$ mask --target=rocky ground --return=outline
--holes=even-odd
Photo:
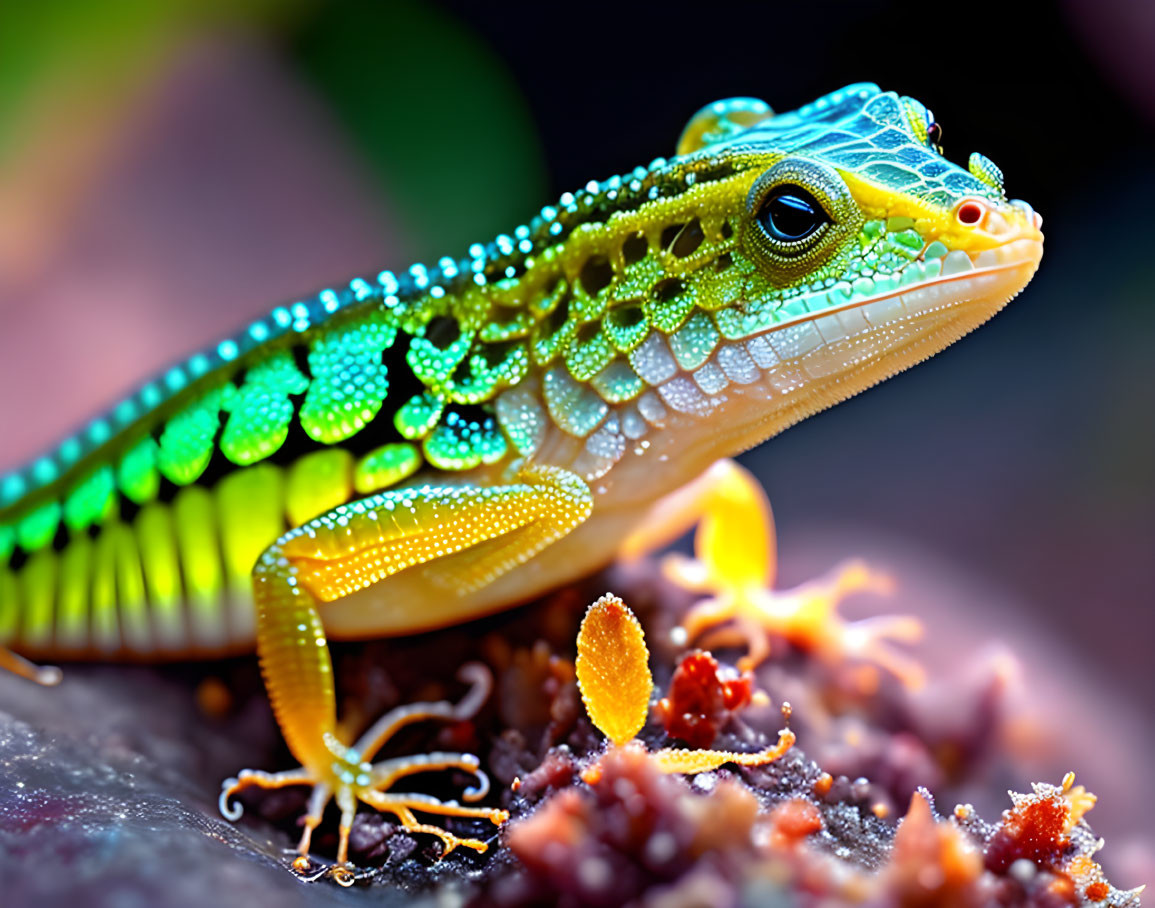
[[[500,833],[484,821],[448,821],[450,830],[492,842],[484,856],[460,849],[443,860],[431,835],[406,835],[385,818],[363,811],[353,829],[352,858],[363,870],[350,890],[323,878],[337,838],[332,817],[314,837],[316,883],[302,883],[288,868],[305,791],[245,794],[246,816],[235,825],[220,818],[216,802],[220,781],[245,766],[277,770],[291,765],[263,696],[254,659],[171,667],[68,666],[61,687],[41,690],[9,677],[0,678],[0,872],[6,905],[212,905],[412,904],[424,898],[443,904],[695,905],[815,903],[823,897],[883,904],[1075,904],[1101,896],[1117,906],[1138,904],[1137,898],[1111,888],[1094,863],[1095,838],[1082,816],[1089,804],[1078,786],[1041,786],[1012,806],[1005,788],[1031,792],[1031,750],[1040,729],[1007,694],[1011,682],[1005,662],[975,657],[969,674],[939,678],[937,662],[919,690],[869,661],[839,659],[772,636],[770,658],[748,675],[734,667],[743,649],[719,647],[716,658],[673,644],[670,633],[694,598],[660,578],[655,561],[616,570],[532,605],[461,628],[404,640],[338,646],[335,650],[341,713],[357,726],[402,701],[462,697],[456,667],[479,660],[495,672],[495,692],[473,720],[413,726],[390,743],[387,756],[433,749],[478,752],[494,783],[490,801],[510,809],[513,819]],[[574,641],[585,606],[607,588],[623,596],[645,627],[655,685],[654,706],[637,742],[602,759],[606,741],[587,716],[573,676]],[[787,701],[797,745],[765,768],[724,767],[694,776],[662,774],[646,751],[669,746],[752,752],[774,743]],[[413,779],[429,794],[456,798],[468,778],[449,773]],[[976,792],[975,807],[955,809],[956,800]],[[894,607],[875,597],[872,612]]]

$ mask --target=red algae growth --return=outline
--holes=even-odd
[[[777,745],[751,754],[668,748],[652,752],[634,738],[642,723],[622,721],[638,712],[635,699],[650,690],[646,646],[637,621],[620,599],[606,595],[589,608],[579,636],[577,680],[593,723],[611,738],[610,750],[583,759],[556,753],[547,774],[564,784],[509,828],[505,842],[526,870],[489,890],[500,904],[609,905],[613,904],[732,905],[784,898],[799,903],[937,906],[1139,904],[1139,893],[1114,890],[1092,857],[1101,847],[1083,818],[1096,801],[1069,773],[1060,786],[1036,784],[1032,795],[1011,794],[1013,805],[995,825],[983,823],[968,806],[958,806],[951,817],[938,817],[929,791],[916,791],[896,829],[877,822],[887,810],[856,808],[833,794],[835,780],[797,752],[785,760],[796,739],[784,729]],[[671,695],[661,699],[655,711],[667,730],[687,715],[698,744],[711,744],[721,723],[749,703],[748,678],[729,695],[718,666],[711,654],[696,651],[683,658],[671,678]],[[615,640],[605,632],[616,625],[630,630]],[[542,779],[533,779],[532,791],[542,792]],[[606,686],[606,679],[617,675],[621,685]],[[632,734],[609,735],[630,727]]]
[[[751,703],[754,681],[752,671],[723,670],[714,656],[708,652],[693,650],[681,659],[670,682],[669,693],[656,704],[656,713],[668,736],[696,749],[709,747],[732,715]]]

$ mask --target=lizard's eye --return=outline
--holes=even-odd
[[[820,269],[846,247],[863,218],[843,178],[827,165],[808,159],[791,157],[780,160],[759,176],[752,184],[747,195],[741,238],[742,245],[771,282],[782,285],[796,282],[806,276],[817,275]]]
[[[763,202],[757,216],[758,222],[771,238],[783,244],[797,243],[809,237],[830,220],[825,211],[810,193],[800,187],[787,184],[775,188]]]

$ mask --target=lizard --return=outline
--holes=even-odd
[[[207,657],[255,648],[276,720],[299,768],[276,773],[248,771],[224,784],[221,809],[235,818],[229,798],[244,787],[313,786],[295,867],[307,869],[311,834],[331,798],[341,810],[337,880],[348,883],[347,838],[359,802],[396,815],[404,827],[484,851],[485,844],[418,821],[414,812],[504,821],[504,811],[389,791],[398,778],[427,769],[460,767],[478,776],[464,800],[478,801],[487,785],[476,756],[438,753],[369,763],[393,730],[419,718],[465,715],[485,693],[482,679],[460,705],[417,704],[392,711],[352,744],[338,725],[328,641],[408,634],[453,625],[518,603],[677,535],[702,516],[723,527],[756,510],[726,459],[938,352],[994,315],[1028,283],[1042,259],[1041,218],[1026,202],[1006,198],[1000,169],[978,152],[962,168],[943,157],[940,126],[923,103],[858,82],[783,114],[756,98],[733,98],[708,105],[691,117],[671,157],[568,193],[508,235],[470,247],[466,256],[355,279],[282,307],[158,376],[45,455],[0,481],[0,665],[41,683],[58,682],[60,671],[31,660],[92,658],[154,660]]]

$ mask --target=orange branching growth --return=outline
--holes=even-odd
[[[621,745],[635,737],[645,723],[653,684],[648,664],[649,655],[640,623],[622,600],[607,593],[589,607],[581,625],[577,641],[576,673],[584,704],[593,724],[616,745]]]
[[[1068,772],[1064,777],[1060,787],[1064,798],[1068,804],[1068,815],[1064,831],[1068,834],[1074,827],[1095,805],[1097,801],[1097,796],[1089,792],[1082,785],[1074,786],[1075,772]]]
[[[591,721],[618,747],[629,744],[645,723],[653,684],[648,665],[649,655],[640,623],[620,598],[607,594],[590,606],[579,630],[576,666],[578,684]],[[695,774],[716,769],[727,763],[749,766],[761,766],[777,760],[795,743],[795,735],[788,729],[780,730],[778,743],[758,753],[748,754],[709,750],[662,749],[650,756],[663,773]],[[600,765],[586,769],[582,779],[594,785],[601,776]]]
[[[766,765],[775,761],[785,754],[795,742],[796,736],[788,728],[779,731],[779,741],[775,744],[757,753],[738,753],[725,751],[664,748],[654,753],[653,758],[664,773],[694,774],[710,771],[729,763],[750,767]]]
[[[910,643],[920,638],[923,626],[910,616],[881,616],[850,622],[836,612],[843,599],[856,592],[890,593],[894,587],[891,578],[858,561],[845,563],[823,578],[786,591],[772,591],[776,573],[776,540],[771,508],[760,486],[746,471],[734,466],[716,474],[708,505],[695,537],[695,559],[672,555],[664,561],[667,577],[687,589],[709,595],[690,610],[683,623],[686,643],[710,634],[703,642],[707,647],[736,644],[748,646],[748,655],[738,663],[741,669],[752,669],[770,655],[769,636],[779,635],[795,646],[836,665],[852,659],[869,660],[890,671],[909,686],[920,686],[925,674],[916,661],[890,646],[894,642]]]

